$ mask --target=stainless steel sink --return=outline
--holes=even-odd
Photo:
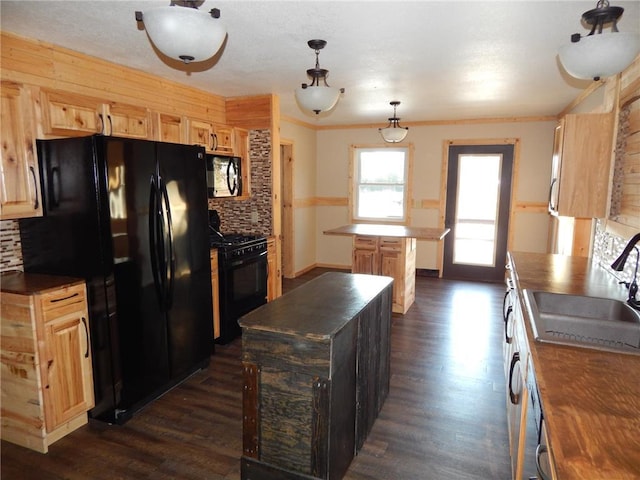
[[[532,291],[523,289],[524,299],[536,341],[564,344],[590,348],[619,351],[640,354],[640,313],[621,300],[576,295],[560,294],[541,291]]]

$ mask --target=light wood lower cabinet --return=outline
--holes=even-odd
[[[80,280],[42,275],[12,273],[2,275],[1,320],[2,343],[1,347],[2,439],[46,454],[50,445],[68,433],[87,423],[87,411],[94,406],[92,365],[85,283]]]
[[[217,339],[220,335],[220,319],[219,296],[219,282],[218,259],[218,252],[215,248],[210,250],[211,272],[212,296],[213,302],[213,323],[214,339]]]
[[[279,280],[277,272],[277,266],[276,257],[277,253],[276,248],[276,241],[274,237],[269,237],[267,240],[267,301],[270,302],[274,300],[278,297],[278,284]]]
[[[415,272],[416,238],[392,237],[360,236],[355,235],[353,241],[352,273],[359,273],[388,276],[394,278],[392,312],[405,314],[415,300]]]

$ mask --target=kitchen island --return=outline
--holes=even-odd
[[[350,224],[324,231],[324,234],[353,236],[352,267],[352,273],[358,273],[389,276],[394,279],[392,312],[404,314],[408,310],[415,300],[416,246],[416,240],[438,241],[443,239],[450,229],[429,228],[398,225],[370,224]]]
[[[354,456],[362,446],[383,404],[389,390],[391,303],[392,280],[388,277],[330,272],[315,279],[242,317],[243,405],[243,454],[241,462],[242,479],[341,479]]]
[[[620,480],[640,478],[640,355],[545,343],[535,341],[526,307],[520,294],[519,299],[533,370],[539,393],[557,480]],[[523,289],[611,298],[623,301],[626,297],[626,290],[603,268],[592,264],[589,258],[515,252],[510,252],[509,257],[516,290],[521,293]]]

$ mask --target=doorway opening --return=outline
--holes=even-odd
[[[502,281],[504,277],[504,268],[506,260],[514,150],[514,145],[453,145],[449,147],[448,158],[445,226],[451,230],[444,240],[443,269],[443,277],[484,281]]]

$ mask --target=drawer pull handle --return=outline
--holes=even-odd
[[[53,299],[49,302],[53,303],[56,303],[62,301],[64,301],[70,299],[79,295],[77,292],[73,294],[66,297],[54,299]]]
[[[85,330],[86,342],[87,348],[86,346],[86,351],[84,355],[85,359],[89,357],[89,335],[87,322],[85,317],[82,317],[82,322],[84,326]]]

